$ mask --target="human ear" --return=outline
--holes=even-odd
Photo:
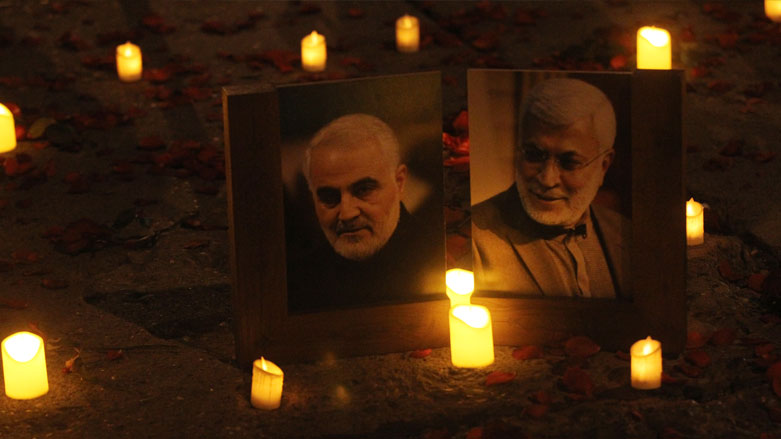
[[[400,164],[397,168],[394,176],[396,185],[400,194],[403,194],[404,189],[408,174],[408,167],[404,164]]]

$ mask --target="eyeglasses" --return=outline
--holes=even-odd
[[[521,155],[521,159],[526,162],[537,165],[546,163],[552,156],[556,165],[560,171],[573,172],[585,168],[602,156],[612,151],[612,148],[599,153],[592,158],[584,162],[580,160],[571,152],[566,153],[559,155],[553,155],[548,151],[532,145],[527,145],[520,148]]]

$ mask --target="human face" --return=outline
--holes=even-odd
[[[388,162],[379,145],[371,142],[352,147],[336,144],[322,144],[311,150],[310,171],[310,186],[312,190],[316,214],[321,227],[327,239],[338,254],[348,259],[355,260],[367,259],[379,251],[387,242],[395,230],[400,214],[400,203],[408,170],[404,164],[394,168]]]
[[[566,127],[549,127],[532,118],[528,118],[524,123],[522,149],[548,154],[544,161],[525,159],[522,151],[516,151],[516,185],[525,211],[536,222],[547,225],[571,227],[579,222],[594,198],[615,155],[612,149],[600,154],[598,142],[594,134],[591,117],[585,117]],[[542,157],[546,154],[535,154]]]

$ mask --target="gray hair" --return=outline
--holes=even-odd
[[[541,82],[534,86],[528,94],[523,103],[519,122],[519,131],[528,116],[532,116],[543,124],[553,127],[566,127],[587,116],[591,116],[594,133],[599,145],[599,152],[603,152],[612,148],[616,134],[616,119],[613,107],[607,96],[598,88],[582,80],[571,78],[553,78]]]
[[[391,127],[377,117],[366,114],[357,113],[342,116],[332,121],[320,129],[311,139],[305,152],[302,170],[307,182],[311,186],[310,174],[311,160],[311,151],[322,144],[337,144],[342,147],[351,148],[372,142],[380,146],[383,155],[389,166],[389,170],[393,173],[400,163],[400,144]]]

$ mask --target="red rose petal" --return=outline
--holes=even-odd
[[[562,383],[572,392],[590,397],[593,394],[594,386],[589,374],[585,371],[578,367],[570,367],[565,372],[562,379]]]
[[[511,381],[516,377],[515,373],[504,372],[500,371],[495,371],[488,375],[485,380],[485,385],[488,386],[500,384],[505,383]]]
[[[429,348],[427,349],[423,349],[410,352],[409,357],[419,359],[424,358],[430,355],[433,349]]]
[[[515,359],[520,360],[525,360],[541,358],[543,354],[542,350],[538,347],[534,345],[529,345],[521,348],[517,348],[513,350],[512,355]]]
[[[720,328],[714,332],[711,336],[710,343],[714,345],[719,346],[729,345],[733,343],[736,338],[736,329],[732,328]]]
[[[687,352],[685,357],[687,361],[701,368],[707,367],[711,363],[711,359],[709,355],[705,351],[699,350],[692,350]]]
[[[587,358],[599,352],[601,348],[591,339],[585,336],[576,336],[566,340],[564,348],[567,355],[574,357]]]

